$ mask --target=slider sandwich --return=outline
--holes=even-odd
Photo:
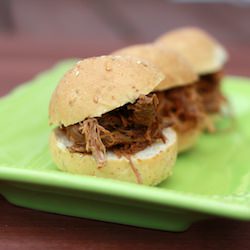
[[[193,147],[202,132],[205,120],[205,114],[203,109],[201,100],[196,90],[195,83],[198,79],[196,74],[186,60],[178,53],[172,50],[163,50],[151,44],[146,44],[142,45],[137,45],[124,48],[113,53],[119,55],[128,55],[137,57],[154,64],[157,67],[165,74],[165,79],[157,86],[155,88],[152,93],[156,94],[159,100],[159,105],[157,109],[158,115],[162,121],[164,126],[167,127],[171,126],[177,132],[178,138],[178,151],[180,152],[185,151]]]
[[[76,174],[96,176],[149,185],[156,185],[164,180],[170,175],[176,159],[177,149],[177,137],[175,131],[169,126],[163,127],[156,112],[159,102],[156,94],[150,92],[164,79],[164,75],[154,66],[134,58],[118,56],[102,56],[81,60],[69,71],[65,74],[52,95],[49,110],[50,123],[55,126],[50,139],[50,146],[53,160],[60,170]]]
[[[221,91],[221,81],[223,77],[223,68],[228,58],[226,50],[212,37],[203,30],[196,28],[181,28],[167,33],[156,40],[155,44],[163,49],[172,49],[180,53],[188,61],[199,76],[199,79],[196,83],[196,88],[202,100],[203,106],[206,113],[210,119],[210,125],[207,123],[209,131],[214,131],[214,123],[217,117],[221,115],[225,109],[227,102]]]

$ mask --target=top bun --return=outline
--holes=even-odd
[[[197,74],[207,74],[215,72],[221,70],[228,58],[227,52],[225,50],[214,38],[204,31],[198,28],[181,28],[167,33],[156,40],[156,44],[162,48],[168,48],[173,49],[177,51],[183,55],[190,62]]]
[[[122,55],[126,55],[135,56],[142,59],[154,64],[156,66],[165,74],[165,79],[154,89],[158,91],[162,90],[169,89],[173,87],[185,85],[189,84],[197,80],[197,76],[189,63],[177,52],[173,50],[164,50],[151,44],[142,44],[138,45],[130,46],[114,52],[113,54]]]
[[[141,94],[145,95],[151,92],[165,77],[159,70],[152,65],[131,57],[111,56],[100,56],[86,59],[78,62],[73,69],[69,70],[64,76],[55,90],[52,96],[49,109],[50,124],[68,126],[79,122],[89,117],[93,117],[100,116],[105,113],[122,106],[127,103],[133,103]]]

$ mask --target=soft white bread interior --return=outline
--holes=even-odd
[[[188,60],[188,61],[193,67],[196,73],[200,75],[212,73],[221,70],[228,58],[228,54],[221,44],[217,41],[210,35],[206,32],[198,28],[189,27],[185,28],[182,28],[171,31],[161,36],[156,40],[155,44],[160,47],[164,49],[173,49],[177,51]]]
[[[133,103],[141,95],[145,95],[149,93],[166,77],[154,66],[129,56],[112,56],[105,56],[89,58],[78,62],[75,67],[66,73],[55,90],[52,96],[49,109],[49,118],[51,124],[68,126],[79,122],[89,117],[98,117],[105,113],[122,106],[127,103]]]
[[[135,45],[123,48],[112,53],[118,55],[128,55],[137,57],[148,62],[152,63],[156,66],[165,74],[165,79],[154,89],[158,91],[169,89],[175,87],[186,85],[192,83],[198,79],[197,75],[194,71],[192,67],[181,54],[174,50],[168,49],[162,49],[159,47],[152,44],[138,44],[140,45]]]
[[[53,131],[50,138],[50,146],[53,160],[59,168],[63,171],[69,172],[74,174],[95,176],[99,177],[108,178],[147,185],[156,185],[166,179],[172,172],[172,168],[175,164],[177,151],[177,137],[175,132],[170,128],[168,128],[163,131],[166,140],[165,144],[160,140],[149,146],[145,149],[131,156],[131,163],[126,157],[117,157],[113,152],[107,152],[107,162],[104,167],[98,168],[96,161],[90,154],[71,153],[67,148],[71,144],[58,128]]]

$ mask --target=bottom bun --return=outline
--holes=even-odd
[[[199,126],[199,128],[195,127],[195,128],[189,130],[185,132],[180,133],[176,133],[178,134],[178,153],[181,153],[189,150],[192,148],[193,148],[201,134],[202,131]]]
[[[215,113],[213,114],[209,114],[208,116],[213,127],[213,130],[211,131],[208,132],[217,132],[217,125],[222,119],[226,117],[227,116],[223,116],[223,114],[219,113]]]
[[[213,133],[217,132],[216,124],[219,122],[222,116],[218,113],[213,113],[215,114],[208,114],[206,118],[206,121],[203,126],[203,132],[210,133],[212,134]]]
[[[157,185],[171,175],[173,166],[175,164],[177,152],[177,137],[175,132],[171,128],[163,129],[163,133],[166,139],[166,144],[159,140],[145,149],[131,156],[131,161],[124,157],[120,157],[120,158],[111,152],[107,152],[107,162],[104,167],[98,168],[95,160],[91,155],[78,153],[71,153],[67,148],[70,144],[66,137],[57,129],[52,132],[50,140],[50,147],[53,159],[59,169],[63,171],[81,175],[87,175],[99,177],[108,178],[147,185]]]

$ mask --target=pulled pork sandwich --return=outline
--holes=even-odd
[[[196,88],[202,100],[204,109],[210,118],[210,124],[207,124],[210,131],[214,131],[214,126],[215,118],[222,113],[224,107],[227,102],[221,91],[220,87],[223,74],[223,67],[228,58],[227,52],[225,50],[216,40],[204,31],[198,28],[181,28],[167,33],[156,40],[155,44],[164,49],[173,49],[180,53],[191,65],[199,76],[199,79],[196,83]]]
[[[153,92],[159,98],[159,104],[157,108],[158,115],[163,122],[163,126],[167,127],[170,126],[174,128],[178,136],[178,151],[180,152],[185,151],[193,147],[195,144],[202,131],[206,115],[205,115],[202,104],[201,99],[198,94],[196,88],[195,81],[197,81],[197,76],[190,65],[183,57],[173,50],[163,50],[151,44],[145,44],[143,45],[137,45],[128,47],[114,52],[114,54],[135,56],[154,64],[156,66],[165,74],[165,79],[160,84],[156,86]]]
[[[112,56],[102,56],[79,61],[75,67],[65,74],[52,95],[49,112],[50,122],[56,126],[51,135],[50,144],[53,160],[61,170],[77,174],[88,175],[115,179],[149,185],[156,185],[168,177],[175,162],[177,151],[177,135],[170,127],[163,127],[156,111],[159,102],[157,95],[150,92],[164,79],[164,75],[154,66],[130,57]]]

